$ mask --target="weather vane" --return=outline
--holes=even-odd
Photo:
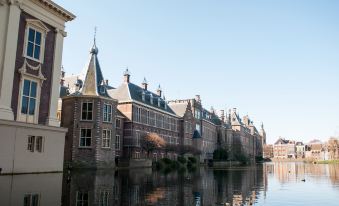
[[[96,43],[96,39],[97,27],[95,25],[94,32],[94,43]]]

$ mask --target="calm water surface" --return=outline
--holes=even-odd
[[[300,163],[269,163],[248,167],[236,167],[218,170],[201,167],[196,172],[173,172],[165,174],[161,172],[154,172],[150,169],[121,170],[113,172],[109,171],[87,171],[58,174],[0,176],[0,206],[38,206],[71,205],[77,206],[96,205],[100,206],[113,205],[121,206],[144,205],[182,205],[186,206],[195,205],[232,205],[268,205],[272,206],[277,205],[339,205],[339,165],[316,165]]]

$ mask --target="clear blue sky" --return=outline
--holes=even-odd
[[[291,139],[307,141],[316,138],[325,140],[334,135],[339,136],[339,1],[317,0],[260,0],[256,1],[188,0],[136,0],[132,1],[124,0],[119,1],[107,0],[94,1],[84,0],[56,0],[56,2],[75,14],[78,18],[67,24],[68,35],[64,42],[63,66],[68,74],[80,72],[88,60],[88,52],[93,42],[94,27],[98,26],[97,37],[97,44],[99,48],[99,60],[105,77],[115,86],[121,84],[124,67],[128,66],[132,73],[131,80],[139,85],[146,76],[150,89],[155,90],[158,84],[162,86],[167,99],[191,98],[200,93],[204,107],[220,109],[238,108],[241,116],[249,114],[258,128],[263,120],[268,136],[268,142],[273,142],[280,136]]]

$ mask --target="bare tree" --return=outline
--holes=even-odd
[[[142,138],[141,142],[141,146],[143,150],[147,152],[147,156],[149,157],[149,154],[154,151],[161,148],[165,147],[166,143],[165,140],[156,133],[148,133]]]

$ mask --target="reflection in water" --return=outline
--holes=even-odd
[[[16,206],[36,206],[40,205],[57,206],[62,205],[66,206],[107,205],[127,206],[138,205],[181,205],[185,206],[212,205],[293,205],[312,205],[316,204],[325,205],[335,205],[339,200],[339,165],[317,165],[298,163],[269,163],[261,165],[215,170],[202,167],[193,173],[182,173],[174,172],[166,174],[159,172],[155,172],[150,169],[140,169],[111,171],[99,170],[73,171],[72,173],[4,176],[0,176],[0,195],[1,205]],[[323,192],[318,195],[317,190],[321,190]]]

